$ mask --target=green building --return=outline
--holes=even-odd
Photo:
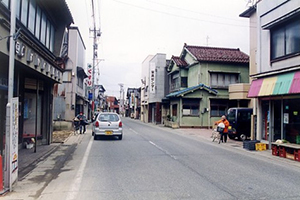
[[[249,100],[242,94],[236,96],[244,96],[243,98],[230,98],[229,91],[229,85],[236,85],[240,88],[243,88],[243,83],[249,83],[249,56],[242,52],[238,49],[192,46],[184,44],[180,57],[172,56],[170,63],[166,68],[168,74],[169,88],[169,92],[164,100],[164,112],[166,116],[164,121],[167,126],[178,127],[200,127],[207,128],[212,126],[214,121],[218,120],[221,116],[225,114],[230,107],[248,107]],[[248,93],[238,89],[236,93]]]

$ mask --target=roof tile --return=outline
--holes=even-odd
[[[195,56],[195,57],[198,61],[217,62],[221,62],[240,63],[249,63],[249,56],[238,49],[228,48],[209,47],[197,46],[192,46],[185,44],[184,48],[188,50],[191,54]]]

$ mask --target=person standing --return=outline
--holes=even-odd
[[[82,113],[84,112],[80,112],[76,117],[80,122],[80,134],[82,134],[82,126],[83,128],[83,133],[87,132],[86,131],[86,118],[84,114]]]
[[[215,125],[218,125],[222,123],[224,124],[224,128],[223,131],[220,132],[221,136],[221,141],[226,143],[227,142],[228,128],[230,124],[228,120],[227,120],[225,115],[224,114],[221,118],[221,120],[215,122]]]

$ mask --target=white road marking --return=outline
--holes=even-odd
[[[130,128],[129,129],[130,131],[138,135],[139,133]]]
[[[154,143],[155,142],[150,141],[148,142],[157,148],[162,151],[169,156],[175,160],[177,160],[176,156],[175,156],[171,154],[166,150]]]
[[[87,163],[88,157],[91,149],[93,138],[92,136],[87,147],[81,163],[79,168],[76,174],[76,176],[73,182],[73,183],[70,188],[70,191],[67,196],[66,200],[72,200],[76,199],[77,195],[79,191],[80,186],[82,179],[84,170]]]

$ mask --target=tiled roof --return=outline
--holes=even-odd
[[[171,93],[166,96],[167,98],[176,97],[183,96],[188,93],[190,93],[196,90],[200,89],[204,89],[210,92],[211,93],[215,94],[219,93],[215,90],[203,84],[198,84],[200,85],[193,86],[179,91]]]
[[[192,54],[198,61],[216,62],[220,62],[241,63],[249,63],[249,56],[238,49],[226,48],[209,47],[195,46],[191,46],[186,44],[185,43],[184,48]]]
[[[181,66],[186,67],[184,66],[188,66],[189,65],[185,62],[186,61],[179,58],[181,57],[176,56],[172,56],[172,58],[171,58],[175,63],[176,65],[180,67]]]

